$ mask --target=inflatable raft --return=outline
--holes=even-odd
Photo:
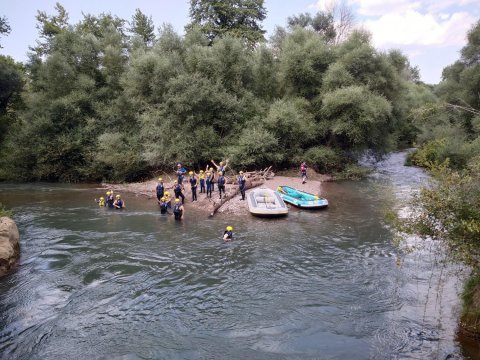
[[[324,198],[305,192],[296,189],[288,186],[280,186],[277,190],[282,199],[286,202],[300,208],[311,209],[317,209],[326,208],[328,205],[328,200]]]
[[[254,189],[247,194],[247,201],[250,213],[255,216],[268,217],[273,217],[286,216],[288,213],[288,207],[282,199],[279,193],[270,189],[264,188],[257,188],[259,189]]]

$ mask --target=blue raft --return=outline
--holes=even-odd
[[[328,207],[328,200],[324,198],[305,192],[296,189],[288,186],[280,186],[277,190],[280,195],[284,201],[295,206],[300,208],[311,209],[320,209]]]

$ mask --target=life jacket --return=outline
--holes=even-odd
[[[205,174],[203,173],[199,175],[199,179],[202,180],[206,179],[205,178]]]
[[[173,208],[173,212],[175,216],[175,219],[180,219],[183,213],[183,210],[180,209],[181,205],[182,204],[175,204]]]
[[[174,189],[174,191],[175,195],[179,195],[181,193],[182,189],[180,185],[181,184],[177,184]]]
[[[164,187],[163,183],[159,183],[156,187],[156,193],[162,196],[163,196],[164,192]]]
[[[197,183],[197,179],[193,176],[191,176],[189,180],[190,183],[192,187],[196,186]]]
[[[168,203],[164,201],[165,202],[161,202],[160,205],[161,212],[164,213],[167,211],[168,207]]]
[[[245,188],[246,180],[245,176],[239,176],[238,179],[239,186],[243,188],[244,186]]]
[[[104,200],[100,200],[99,199],[98,204],[100,207],[104,207],[105,205],[105,201]]]
[[[233,238],[233,234],[232,231],[230,231],[226,230],[224,233],[224,237],[226,233],[227,235],[228,233],[227,238],[227,239],[231,239]]]
[[[120,199],[119,199],[116,204],[118,206],[121,208],[123,208],[123,201]]]
[[[222,174],[222,176],[219,176],[218,181],[218,186],[224,186],[225,184],[225,178]]]
[[[109,208],[113,208],[114,206],[113,207],[114,201],[113,196],[108,196],[106,202],[106,203],[108,207]]]

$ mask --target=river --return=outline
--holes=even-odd
[[[102,192],[90,185],[34,184],[0,185],[0,201],[12,209],[21,234],[21,260],[18,270],[0,280],[0,359],[95,359],[99,358],[144,359],[456,359],[466,358],[465,351],[456,339],[459,282],[458,267],[444,263],[433,245],[406,254],[393,245],[393,236],[384,220],[385,209],[398,208],[398,200],[406,198],[429,179],[420,169],[403,167],[404,153],[396,153],[377,165],[377,170],[365,180],[324,184],[323,194],[331,202],[328,210],[312,212],[292,209],[286,219],[237,218],[220,214],[209,220],[199,213],[189,212],[181,223],[160,215],[154,201],[124,194],[128,208],[123,211],[110,211],[97,207],[93,200]],[[220,239],[226,225],[234,226],[235,240],[226,244]]]

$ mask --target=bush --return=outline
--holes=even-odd
[[[6,209],[4,205],[1,202],[0,204],[0,217],[12,217],[13,213],[11,210]]]
[[[316,171],[323,174],[338,171],[343,168],[343,162],[341,156],[337,153],[331,148],[323,146],[317,146],[309,149],[305,152],[304,159],[298,159],[297,162],[305,161]]]

